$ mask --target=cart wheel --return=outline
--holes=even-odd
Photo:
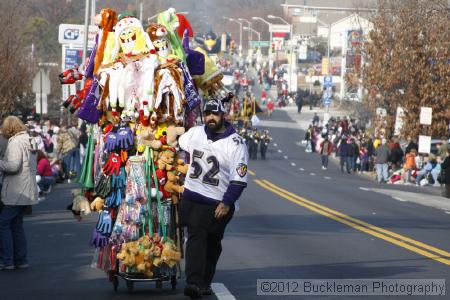
[[[156,288],[160,289],[164,286],[163,285],[161,280],[157,280],[156,283]]]
[[[117,292],[119,284],[119,280],[117,276],[114,275],[112,279],[113,287],[114,291]]]
[[[126,282],[128,293],[131,294],[133,293],[134,285],[133,281],[127,280]]]
[[[172,275],[171,278],[171,284],[172,290],[176,290],[177,286],[177,279],[176,275]]]

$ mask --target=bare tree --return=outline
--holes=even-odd
[[[403,119],[404,125],[400,136],[415,136],[422,134],[437,136],[447,134],[450,118],[450,51],[449,12],[446,0],[411,0],[405,1],[381,0],[378,11],[372,19],[375,28],[370,33],[370,39],[363,45],[367,63],[364,68],[363,86],[368,90],[367,105],[374,114],[376,120],[375,108],[385,108],[388,115],[382,123],[374,122],[380,127],[385,127],[387,134],[393,134],[394,130],[396,112],[398,107],[404,108],[405,114]],[[433,125],[428,127],[419,125],[420,107],[433,107]]]

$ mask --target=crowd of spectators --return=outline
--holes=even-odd
[[[40,199],[50,192],[55,183],[70,182],[74,180],[79,174],[84,153],[87,142],[86,125],[82,123],[79,128],[76,126],[69,126],[65,123],[57,125],[53,124],[50,120],[37,121],[29,118],[25,124],[27,128],[28,134],[32,137],[37,149],[37,168],[36,179],[38,186]]]
[[[440,142],[437,146],[437,153],[419,154],[417,140],[410,137],[407,141],[403,142],[397,137],[388,138],[381,135],[368,134],[363,126],[354,119],[343,117],[331,118],[321,125],[319,117],[315,113],[312,122],[307,130],[303,142],[306,147],[306,152],[318,152],[322,157],[322,168],[326,169],[328,165],[328,157],[334,153],[335,157],[339,159],[339,165],[342,173],[359,173],[372,172],[376,174],[376,178],[379,183],[398,184],[425,186],[439,186],[446,184],[445,195],[450,197],[446,182],[446,174],[450,175],[450,170],[448,171],[450,145],[447,137],[442,137]]]

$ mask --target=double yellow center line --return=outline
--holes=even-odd
[[[370,224],[361,220],[349,216],[327,207],[308,200],[284,189],[266,180],[262,180],[256,179],[255,182],[260,186],[289,201],[304,207],[310,210],[360,231],[376,237],[426,257],[450,266],[450,253],[446,251],[396,233]]]

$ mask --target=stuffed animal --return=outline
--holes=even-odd
[[[93,211],[99,211],[103,210],[104,205],[105,201],[106,200],[100,197],[96,197],[92,203],[90,205],[90,209]]]
[[[79,194],[74,197],[72,206],[72,210],[76,212],[80,212],[83,215],[87,215],[91,213],[91,211],[89,203],[87,199],[87,198],[82,195]]]
[[[167,145],[170,147],[176,148],[178,144],[177,138],[185,132],[185,128],[183,127],[177,127],[173,124],[168,126],[166,131],[167,139]]]
[[[161,260],[171,268],[174,267],[177,262],[180,261],[181,257],[181,253],[177,248],[175,244],[171,241],[167,241],[163,243],[163,248],[161,254]]]
[[[184,111],[185,97],[183,85],[184,81],[182,70],[174,63],[168,63],[166,64],[160,65],[156,71],[154,80],[155,82],[155,98],[154,111],[152,115],[152,122],[159,120],[164,122],[167,121],[174,121],[178,124],[183,124],[184,118],[183,113]]]
[[[189,165],[184,163],[184,160],[181,159],[177,159],[175,169],[178,173],[186,175],[189,168]]]
[[[150,127],[147,127],[141,126],[137,132],[138,140],[138,145],[147,146],[155,150],[157,150],[161,148],[162,144],[160,140],[155,138],[156,131]],[[142,153],[145,149],[140,149],[137,150]]]
[[[156,23],[150,23],[146,30],[146,31],[150,38],[155,48],[157,54],[159,58],[162,63],[171,62],[177,57],[172,54],[172,50],[169,38],[167,29],[163,25]]]
[[[94,71],[94,75],[98,75],[99,69],[104,62],[110,64],[111,50],[114,45],[114,37],[113,28],[117,22],[117,15],[115,11],[109,8],[105,8],[100,11],[100,13],[95,16],[95,24],[101,29],[99,33],[99,39],[95,58]],[[107,53],[105,56],[105,47],[107,49]]]
[[[165,191],[169,192],[170,193],[176,193],[180,194],[183,193],[184,189],[184,186],[181,186],[178,184],[180,177],[171,172],[169,172],[165,175],[167,176],[167,181],[164,186]]]
[[[174,52],[178,59],[185,61],[186,56],[181,44],[181,39],[176,31],[180,27],[180,23],[176,14],[176,10],[173,8],[169,8],[169,9],[159,14],[157,19],[157,23],[161,24],[167,29],[168,33],[168,37],[172,48]]]
[[[170,150],[165,150],[167,151],[164,151],[159,154],[159,158],[157,162],[158,167],[160,170],[171,171],[173,170],[173,166],[175,155],[175,153],[174,152]]]
[[[140,21],[136,18],[130,15],[124,15],[120,16],[115,26],[115,46],[112,52],[112,58],[115,59],[121,51],[124,55],[122,58],[126,57],[131,58],[137,55],[142,55],[148,53],[155,53],[154,47],[148,35],[144,30]]]

